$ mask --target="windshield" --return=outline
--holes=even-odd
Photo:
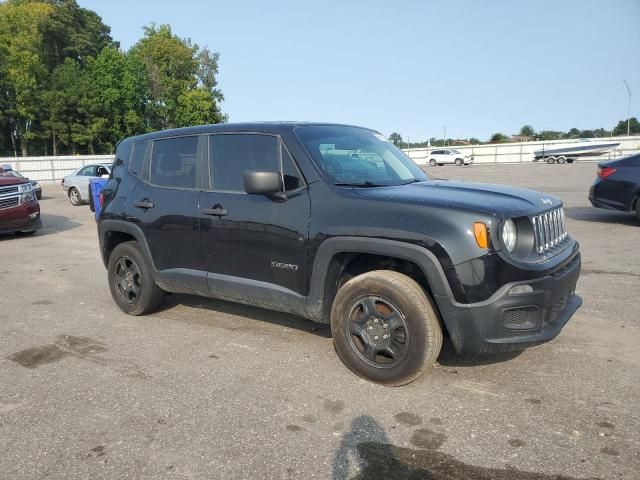
[[[422,170],[399,149],[380,134],[369,130],[354,127],[334,126],[310,126],[298,128],[294,131],[315,162],[331,179],[335,185],[363,186],[361,187],[400,185],[428,179]]]

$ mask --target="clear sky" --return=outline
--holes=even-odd
[[[442,136],[444,125],[450,138],[476,137],[485,140],[494,132],[517,133],[522,125],[531,124],[535,129],[610,128],[627,116],[627,96],[623,78],[632,86],[632,116],[640,116],[640,0],[432,1],[327,0],[308,2],[301,0],[246,1],[78,0],[82,6],[96,11],[112,29],[112,35],[126,50],[142,36],[142,26],[154,22],[171,24],[175,33],[221,53],[219,83],[225,97],[222,108],[231,121],[270,120],[305,120],[342,122],[372,127],[388,135],[395,130],[412,141]]]

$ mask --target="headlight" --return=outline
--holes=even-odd
[[[503,243],[508,251],[511,252],[513,251],[516,245],[517,239],[517,231],[515,223],[511,219],[507,219],[503,224],[501,230],[501,235]]]
[[[36,198],[33,186],[31,183],[26,183],[28,184],[23,184],[20,186],[20,190],[22,194],[21,197],[21,203],[28,202],[35,200]]]

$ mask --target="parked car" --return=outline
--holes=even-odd
[[[589,190],[589,199],[594,207],[630,212],[634,212],[640,221],[640,153],[615,160],[598,163],[598,169],[597,178]]]
[[[71,174],[64,177],[61,184],[65,193],[68,197],[72,205],[76,206],[88,202],[90,197],[89,192],[89,181],[93,178],[109,177],[111,169],[111,165],[107,164],[91,164],[81,167]]]
[[[18,178],[30,181],[33,186],[37,198],[39,201],[42,197],[42,188],[37,181],[31,180],[20,173],[12,169],[11,164],[6,164],[1,167],[8,174]]]
[[[157,310],[166,292],[181,292],[212,297],[300,315],[314,321],[330,323],[336,351],[347,367],[362,377],[388,385],[407,384],[434,364],[446,334],[459,352],[497,352],[522,349],[554,338],[582,303],[575,290],[580,270],[579,245],[566,231],[562,201],[555,197],[530,190],[465,182],[432,180],[411,160],[377,131],[351,126],[305,123],[253,123],[213,125],[162,131],[125,139],[118,144],[113,173],[101,193],[102,209],[98,219],[99,244],[113,301],[126,313],[137,316]]]
[[[438,149],[432,151],[428,156],[428,162],[430,166],[449,164],[455,164],[456,166],[469,165],[473,162],[473,157],[465,155],[460,151],[453,149]]]
[[[32,234],[42,226],[40,216],[40,208],[32,183],[26,179],[15,176],[12,172],[6,172],[0,166],[0,233]]]

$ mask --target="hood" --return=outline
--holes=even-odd
[[[0,187],[2,186],[19,185],[17,184],[29,183],[26,179],[18,178],[12,175],[6,175],[0,174]]]
[[[437,180],[430,180],[411,184],[389,187],[357,188],[356,194],[362,197],[430,206],[455,209],[462,209],[479,212],[502,218],[510,218],[531,215],[563,204],[557,197],[533,190],[497,185],[459,181]]]

